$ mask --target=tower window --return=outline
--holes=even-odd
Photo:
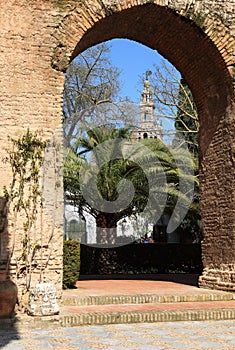
[[[145,112],[144,118],[145,116],[145,121],[149,121],[149,117],[150,117],[148,112]]]

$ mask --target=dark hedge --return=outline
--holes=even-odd
[[[111,273],[129,273],[133,274],[144,273],[186,273],[201,274],[202,270],[201,244],[193,244],[155,243],[153,244],[130,244],[119,247],[107,249],[99,248],[83,245],[81,245],[81,266],[80,271],[82,275]],[[102,259],[104,250],[106,253],[105,273],[100,267],[104,261]],[[106,272],[109,267],[110,272]],[[111,258],[107,258],[109,254]],[[114,262],[113,256],[115,256],[115,260]]]
[[[63,289],[75,288],[75,283],[77,282],[80,272],[80,243],[74,240],[66,240],[68,241],[64,241],[63,250]]]

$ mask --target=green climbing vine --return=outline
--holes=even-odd
[[[10,164],[12,173],[12,179],[9,188],[4,187],[4,195],[7,200],[8,206],[8,210],[11,210],[16,221],[18,215],[20,215],[23,222],[22,250],[21,255],[18,259],[17,264],[17,278],[21,275],[26,276],[26,291],[29,291],[32,269],[35,265],[33,261],[35,253],[41,246],[34,240],[34,236],[32,233],[32,228],[36,223],[38,211],[43,204],[42,193],[40,189],[40,172],[44,157],[44,153],[47,143],[47,141],[42,140],[38,131],[32,133],[29,129],[22,136],[17,139],[9,137],[10,146],[7,150],[8,155],[6,161]],[[12,257],[15,243],[15,237],[14,237],[12,250],[10,258]]]

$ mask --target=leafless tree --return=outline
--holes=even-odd
[[[69,146],[77,136],[79,136],[85,131],[98,126],[110,124],[121,125],[134,125],[138,113],[136,105],[129,98],[121,99],[117,97],[120,90],[120,71],[112,65],[109,54],[110,48],[107,43],[103,43],[90,48],[81,54],[72,62],[67,70],[64,88],[63,113],[63,119],[65,139],[65,146]]]
[[[182,135],[182,142],[186,141],[188,144],[192,144],[198,147],[197,136],[199,129],[199,123],[197,109],[191,92],[185,81],[175,67],[171,65],[168,61],[162,59],[159,66],[155,65],[152,74],[148,76],[152,87],[155,104],[155,117],[160,120],[164,130],[163,131],[164,135],[173,139],[176,133]]]

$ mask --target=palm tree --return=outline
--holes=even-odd
[[[73,148],[69,150],[66,157],[64,177],[66,197],[77,206],[81,212],[85,211],[91,214],[96,220],[97,234],[97,244],[115,244],[117,235],[116,230],[118,221],[132,215],[143,215],[155,223],[164,210],[170,210],[179,198],[185,206],[190,205],[188,198],[180,187],[180,179],[184,178],[184,186],[189,187],[190,183],[196,180],[193,175],[180,171],[175,156],[161,140],[144,140],[135,144],[129,142],[131,134],[128,128],[119,129],[111,127],[97,128],[88,132],[88,137],[79,138]]]

